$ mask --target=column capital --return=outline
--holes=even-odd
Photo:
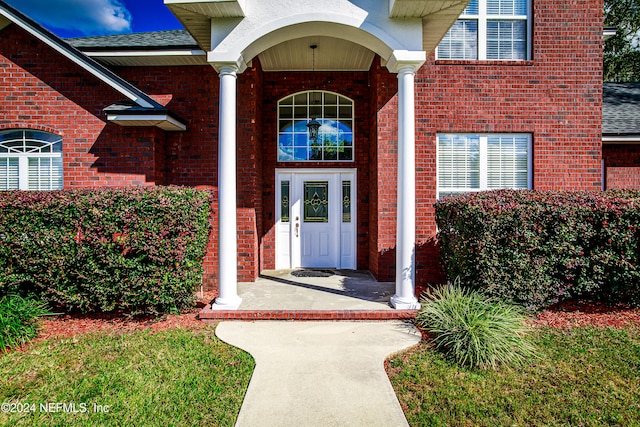
[[[388,70],[392,73],[410,72],[414,75],[420,67],[426,62],[426,51],[421,51],[395,50],[388,60],[387,65]]]
[[[241,54],[237,55],[222,54],[218,52],[210,51],[207,55],[207,60],[212,67],[220,74],[238,74],[244,72],[247,68],[246,62]]]

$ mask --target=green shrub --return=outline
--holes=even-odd
[[[12,292],[24,294],[32,292],[55,307],[86,312],[99,311],[108,312],[120,310],[129,314],[155,314],[179,311],[193,304],[195,289],[202,277],[202,264],[209,232],[209,196],[207,192],[175,187],[108,189],[49,192],[0,192],[0,272],[0,295]]]
[[[38,331],[38,317],[47,313],[46,304],[29,298],[24,298],[17,295],[9,295],[0,298],[0,353],[4,350],[20,346],[24,344],[37,335]]]
[[[518,307],[507,304],[497,299],[486,297],[477,292],[456,285],[438,287],[423,295],[421,302],[421,309],[415,317],[419,326],[434,335],[433,343],[438,350],[443,352],[446,356],[460,365],[473,368],[496,368],[501,365],[508,365],[526,360],[535,354],[533,346],[527,337],[528,327],[523,313]]]
[[[461,284],[522,305],[531,310],[539,310],[562,300],[582,296],[590,296],[615,302],[640,303],[640,270],[638,266],[640,254],[640,192],[545,192],[502,190],[464,195],[444,199],[436,203],[436,219],[439,230],[438,238],[445,270],[449,279],[459,278]]]

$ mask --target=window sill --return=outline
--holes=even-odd
[[[534,66],[534,60],[456,60],[438,59],[434,61],[436,65],[451,65],[474,66]]]

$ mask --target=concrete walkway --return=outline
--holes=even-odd
[[[413,325],[399,321],[385,322],[298,322],[262,321],[258,322],[222,322],[217,326],[216,335],[225,342],[249,352],[255,358],[256,366],[236,424],[240,427],[271,426],[368,426],[408,426],[406,420],[386,374],[383,363],[386,357],[418,343],[421,335]]]

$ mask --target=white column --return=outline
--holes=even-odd
[[[212,305],[212,309],[237,309],[242,301],[237,292],[237,239],[236,164],[236,84],[238,67],[233,66],[223,66],[219,68],[220,84],[219,107],[218,183],[218,277],[219,295]]]
[[[398,138],[397,221],[396,244],[396,289],[395,294],[391,299],[392,306],[397,309],[419,309],[420,305],[415,295],[415,248],[416,244],[415,153],[415,90],[414,79],[416,71],[424,63],[425,57],[424,52],[395,51],[387,67],[393,72],[398,72]]]

